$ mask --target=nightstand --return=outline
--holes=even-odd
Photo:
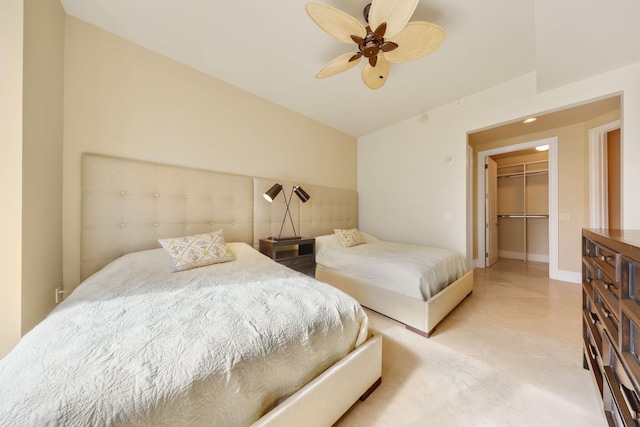
[[[284,240],[260,239],[259,246],[260,252],[264,254],[277,262],[290,268],[313,277],[315,276],[315,238],[303,238],[298,239]]]

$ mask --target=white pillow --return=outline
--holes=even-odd
[[[235,256],[227,246],[223,236],[223,232],[221,229],[210,233],[174,238],[159,239],[159,242],[170,256],[171,260],[170,268],[171,272],[177,272],[203,266],[235,260]]]
[[[362,236],[357,228],[347,230],[339,229],[335,229],[334,231],[338,238],[341,244],[345,247],[350,247],[366,243],[364,237]]]

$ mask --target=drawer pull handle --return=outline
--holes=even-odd
[[[623,395],[624,399],[633,419],[637,420],[640,415],[640,401],[637,395],[634,390],[629,389],[622,384],[620,384],[620,389]]]
[[[617,286],[615,284],[611,283],[604,282],[604,287],[609,290],[612,289],[617,289]]]
[[[598,323],[599,321],[599,319],[596,313],[590,312],[591,320],[594,325]]]
[[[597,353],[593,345],[589,344],[587,347],[588,350],[592,359],[595,360],[597,360]]]
[[[605,309],[604,310],[604,316],[608,318],[611,318],[612,313],[609,310]]]
[[[606,261],[614,259],[614,258],[615,257],[611,256],[600,255],[600,260],[606,262]]]

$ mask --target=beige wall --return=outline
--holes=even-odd
[[[359,224],[362,229],[384,238],[447,247],[469,255],[471,260],[473,251],[473,217],[470,174],[467,138],[468,133],[617,94],[622,94],[623,150],[623,208],[624,226],[628,228],[640,228],[640,199],[634,196],[632,184],[640,181],[640,169],[634,166],[640,159],[640,121],[636,120],[640,115],[640,63],[629,66],[542,93],[537,92],[535,73],[528,74],[444,106],[428,111],[429,120],[423,123],[417,116],[360,138],[358,144],[358,168]],[[583,205],[576,207],[566,200],[560,207],[561,213],[571,213],[571,221],[576,223],[569,231],[563,223],[558,251],[563,258],[559,267],[573,273],[572,278],[580,271],[579,254],[579,226],[586,224],[584,193],[582,189],[568,197]],[[564,149],[560,155],[560,192],[566,195],[566,186],[588,185],[563,171],[564,167],[585,172],[587,161],[583,152],[573,157],[570,151]],[[450,154],[456,157],[456,163],[448,164],[443,159]]]
[[[3,296],[0,300],[0,357],[4,356],[22,336],[49,313],[54,305],[54,290],[62,282],[62,218],[61,214],[62,186],[62,151],[64,12],[58,0],[31,0],[27,2],[19,1],[5,1],[0,4],[0,47],[2,62],[0,69],[0,115],[3,119],[0,131],[3,153],[0,157],[0,183],[4,199],[0,214],[3,242],[0,246],[0,288]]]
[[[356,139],[151,51],[68,15],[66,23],[65,68],[64,172],[64,285],[69,289],[77,285],[79,278],[80,206],[80,159],[83,151],[255,176],[355,190],[357,186],[356,175],[357,151]]]
[[[64,32],[65,12],[58,0],[30,0],[24,2],[24,57],[23,158],[22,295],[22,334],[26,333],[44,318],[55,306],[54,292],[56,288],[62,285],[62,181]]]
[[[3,295],[0,299],[0,357],[4,356],[15,344],[21,336],[21,307],[22,193],[21,187],[22,175],[22,112],[23,50],[23,0],[3,0],[0,5],[0,137],[2,152],[0,159],[0,189],[3,196],[3,202],[0,211],[0,233],[2,240],[0,247],[0,291]]]

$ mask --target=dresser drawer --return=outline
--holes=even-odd
[[[611,413],[613,419],[617,421],[614,425],[629,426],[637,426],[640,415],[640,400],[636,389],[620,357],[608,341],[608,339],[605,335],[603,345],[608,346],[610,351],[604,366],[603,371],[606,382],[606,386],[603,395],[604,410]]]
[[[640,390],[640,306],[633,300],[627,299],[622,301],[621,316],[620,349],[622,358],[633,381],[634,387]]]
[[[596,278],[603,280],[607,277],[609,278],[609,282],[619,283],[620,279],[618,270],[619,264],[619,254],[600,244],[594,243],[594,247],[590,252],[590,257],[597,271],[595,273]]]
[[[311,267],[314,263],[314,255],[307,255],[305,256],[301,256],[292,259],[288,259],[278,260],[279,263],[293,269],[302,269]]]
[[[596,354],[593,354],[594,360],[602,354],[602,324],[598,318],[597,314],[591,312],[587,310],[583,310],[584,334],[585,341],[591,344],[597,352]]]
[[[640,303],[640,263],[625,257],[620,257],[620,274],[622,293],[622,298],[630,298]]]
[[[611,269],[615,270],[616,266],[616,260],[618,253],[602,245],[595,243],[595,261],[601,265],[606,265]]]
[[[602,279],[596,279],[592,280],[592,287],[598,290],[603,297],[608,301],[609,305],[617,314],[619,306],[619,302],[621,295],[621,285],[612,281],[607,277],[603,277]]]
[[[604,325],[604,327],[612,338],[613,340],[618,336],[619,324],[619,308],[618,306],[619,302],[612,299],[609,294],[604,292],[596,286],[594,286],[594,299],[593,303],[595,310],[593,310]]]

